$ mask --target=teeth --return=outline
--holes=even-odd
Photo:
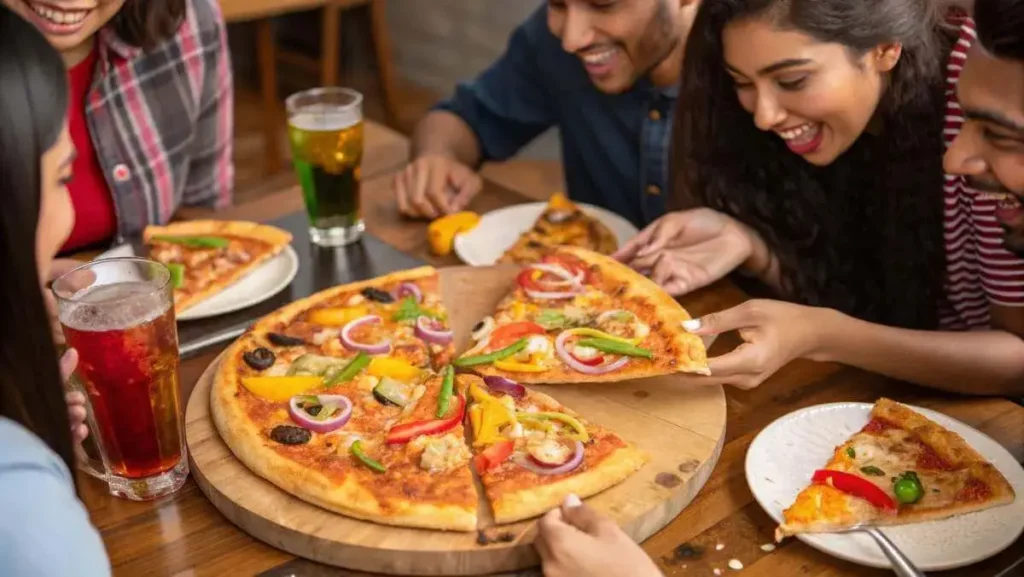
[[[56,24],[69,25],[79,24],[89,12],[86,10],[66,11],[60,10],[56,10],[47,6],[35,4],[30,5],[37,14]]]
[[[808,123],[792,129],[790,129],[777,132],[784,140],[791,141],[808,141],[815,136],[816,136],[818,127],[815,123]]]
[[[608,62],[614,54],[616,50],[612,49],[603,52],[583,55],[582,58],[586,64],[599,65]]]

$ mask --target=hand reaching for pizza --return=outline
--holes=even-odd
[[[538,522],[539,532],[535,545],[542,559],[542,569],[545,577],[573,577],[584,575],[595,577],[663,577],[661,572],[647,554],[614,523],[583,504],[573,495],[566,499],[561,508],[550,511]]]
[[[732,308],[684,322],[684,328],[695,335],[708,336],[736,330],[744,342],[731,352],[708,360],[712,377],[683,377],[702,384],[728,384],[744,389],[751,389],[758,386],[791,361],[802,357],[820,361],[818,348],[822,341],[822,331],[832,323],[828,317],[832,310],[772,300],[751,300]]]
[[[461,211],[482,189],[482,177],[471,168],[451,158],[441,155],[425,155],[416,159],[396,175],[393,185],[400,213],[408,217],[433,219],[443,215]]]
[[[650,225],[613,255],[616,259],[649,276],[673,296],[680,296],[708,285],[724,277],[738,267],[752,260],[752,256],[768,253],[764,243],[755,232],[729,216],[707,208],[668,213]],[[760,270],[757,264],[751,264],[752,270]]]

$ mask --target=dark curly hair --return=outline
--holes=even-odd
[[[977,29],[978,39],[982,46],[996,57],[1017,60],[1024,60],[1024,0],[976,0],[974,7],[974,17]]]
[[[705,0],[698,12],[687,45],[674,137],[675,171],[671,208],[710,207],[735,217],[758,232],[778,257],[786,297],[803,303],[834,308],[869,321],[910,328],[935,328],[943,297],[944,259],[942,228],[944,56],[951,45],[934,16],[930,0]],[[818,168],[787,149],[778,136],[757,129],[750,114],[740,106],[733,81],[724,67],[722,32],[727,23],[746,18],[767,18],[778,27],[801,31],[820,41],[845,45],[852,57],[860,57],[882,43],[897,42],[903,46],[902,57],[890,75],[876,115],[884,129],[881,135],[864,134],[832,165]]]

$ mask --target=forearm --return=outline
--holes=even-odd
[[[818,349],[810,356],[817,360],[839,362],[902,380],[953,392],[981,395],[1024,395],[1024,341],[1010,333],[1001,331],[953,332],[907,330],[865,322],[835,311],[823,309],[818,324],[823,330]]]
[[[427,155],[440,155],[452,158],[465,165],[475,168],[481,161],[480,146],[476,136],[472,130],[458,115],[445,111],[436,110],[431,112],[418,123],[412,139],[412,159]]]
[[[746,275],[757,279],[770,288],[775,294],[783,297],[787,296],[781,280],[780,262],[774,253],[757,233],[744,225],[737,223],[739,226],[743,226],[750,240],[751,246],[749,258],[740,265],[740,270]]]

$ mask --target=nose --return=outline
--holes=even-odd
[[[572,4],[568,4],[565,10],[564,21],[562,28],[561,38],[563,50],[569,53],[576,53],[594,43],[594,33],[588,10]]]
[[[767,131],[771,130],[783,123],[787,117],[786,113],[771,94],[765,91],[762,91],[758,93],[754,111],[754,120],[755,124],[760,130]]]
[[[988,169],[987,164],[982,154],[982,140],[980,128],[974,122],[968,121],[963,127],[944,155],[943,164],[946,173],[964,176],[976,176],[985,173]]]

